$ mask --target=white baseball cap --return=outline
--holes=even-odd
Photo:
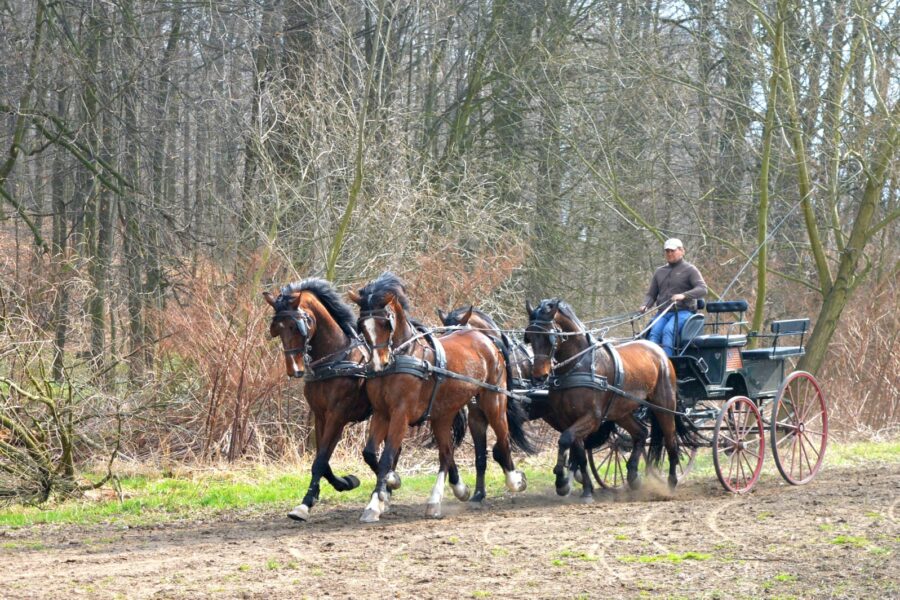
[[[664,250],[676,249],[683,248],[683,245],[680,239],[676,238],[671,238],[666,240],[664,244]]]

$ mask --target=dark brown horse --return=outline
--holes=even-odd
[[[271,336],[281,338],[288,377],[306,377],[304,395],[315,418],[316,455],[312,467],[312,477],[306,494],[301,503],[287,515],[300,522],[308,520],[310,510],[318,499],[322,476],[338,491],[352,490],[360,484],[354,475],[336,477],[328,463],[346,425],[367,419],[371,413],[371,406],[365,393],[365,366],[369,357],[368,351],[355,329],[355,315],[326,280],[312,278],[285,286],[277,297],[268,292],[262,294],[275,311],[270,327]]]
[[[671,362],[659,346],[643,339],[612,347],[594,341],[568,304],[557,299],[547,299],[536,308],[526,303],[529,321],[524,340],[532,345],[534,356],[533,376],[537,380],[548,378],[550,388],[547,414],[542,417],[560,432],[558,461],[555,468],[557,492],[563,496],[569,492],[569,482],[565,470],[567,450],[583,453],[586,438],[590,447],[602,444],[616,423],[627,431],[635,442],[627,463],[627,479],[632,490],[639,486],[638,464],[647,438],[646,428],[633,414],[643,403],[648,406],[652,440],[648,460],[652,465],[660,462],[662,444],[667,449],[669,461],[668,486],[673,489],[677,482],[678,444],[698,445],[695,429],[685,417],[673,413],[676,407],[675,374]],[[584,461],[579,456],[584,498],[588,501],[592,492]],[[619,394],[608,387],[617,387]]]
[[[447,478],[455,496],[463,501],[469,498],[468,486],[460,479],[453,455],[452,424],[455,416],[473,397],[498,438],[492,453],[505,472],[507,487],[516,493],[526,488],[524,474],[515,469],[510,450],[511,433],[521,438],[522,444],[527,445],[522,423],[509,414],[506,396],[499,391],[506,386],[506,369],[501,352],[486,335],[474,330],[460,330],[438,338],[430,338],[416,331],[408,316],[409,304],[403,282],[392,273],[386,273],[349,296],[360,308],[359,327],[372,349],[367,392],[373,407],[369,436],[364,453],[373,457],[383,442],[384,447],[378,463],[377,481],[369,504],[360,518],[364,522],[378,521],[388,499],[388,489],[397,478],[393,470],[396,454],[409,426],[430,420],[440,459],[439,472],[427,504],[426,516],[440,516],[445,483]]]

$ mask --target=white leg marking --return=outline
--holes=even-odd
[[[523,472],[516,470],[505,472],[506,478],[506,485],[509,490],[513,492],[520,492],[526,490],[526,482]]]
[[[383,511],[384,503],[379,498],[377,492],[372,494],[370,502],[366,507],[360,519],[361,522],[374,522],[378,521]]]
[[[440,504],[444,495],[444,491],[446,472],[440,471],[437,477],[436,482],[433,487],[430,495],[428,501],[429,504]]]

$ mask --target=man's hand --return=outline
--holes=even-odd
[[[639,307],[638,312],[642,314],[645,312],[646,312],[646,305],[643,305]]]
[[[676,294],[672,296],[671,301],[676,302],[684,300],[687,297],[683,294]]]

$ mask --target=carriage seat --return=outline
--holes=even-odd
[[[772,322],[770,335],[762,335],[758,337],[771,337],[773,341],[771,347],[743,351],[742,355],[745,360],[768,360],[796,356],[801,356],[806,353],[802,343],[804,334],[808,331],[810,322],[808,318],[800,319],[781,320]],[[778,339],[783,336],[796,336],[800,336],[799,345],[793,346],[778,346]]]
[[[702,348],[718,348],[741,347],[747,345],[747,339],[746,335],[740,334],[733,335],[717,334],[709,334],[696,336],[691,343],[691,347]]]

